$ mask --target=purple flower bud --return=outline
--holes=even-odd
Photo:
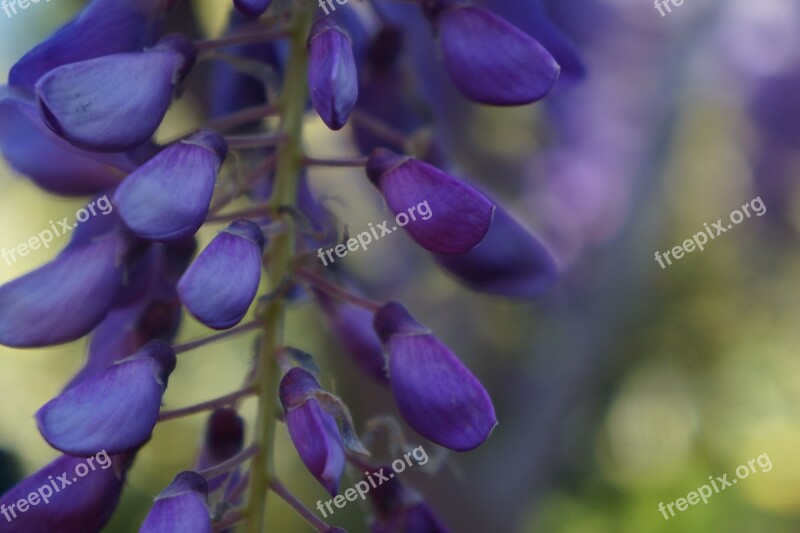
[[[208,419],[203,447],[197,462],[197,470],[203,470],[217,465],[232,458],[243,450],[245,425],[243,420],[233,408],[221,408],[214,411]],[[222,486],[233,473],[226,473],[208,480],[209,492],[213,492]],[[237,479],[239,474],[234,474]]]
[[[388,379],[386,371],[386,362],[380,340],[375,333],[372,325],[374,318],[373,313],[353,304],[335,299],[323,292],[315,290],[314,293],[330,325],[331,332],[341,343],[357,365],[370,376],[384,384],[388,384]]]
[[[160,493],[139,531],[141,533],[212,533],[211,520],[208,508],[208,486],[206,480],[201,476],[194,472],[185,471],[178,474],[170,485]]]
[[[67,248],[50,263],[0,287],[0,344],[17,347],[36,347],[57,344],[78,339],[93,329],[105,316],[122,286],[123,278],[122,256],[125,250],[119,237],[110,236],[85,245]]]
[[[389,210],[397,216],[403,214],[407,223],[404,228],[415,242],[430,252],[442,254],[463,254],[475,247],[484,237],[489,229],[495,207],[489,200],[471,186],[446,174],[433,166],[407,156],[400,156],[384,149],[377,149],[370,156],[366,169],[369,179],[383,195]],[[423,219],[424,214],[412,211],[421,209],[424,204],[429,214]]]
[[[74,19],[62,27],[49,38],[31,50],[10,69],[9,76],[9,84],[32,89],[41,76],[59,66],[117,53],[140,51],[144,46],[149,45],[157,27],[158,16],[169,5],[162,0],[94,0]]]
[[[396,302],[389,302],[375,316],[375,328],[389,357],[389,370],[393,393],[401,414],[412,428],[431,441],[456,451],[468,451],[480,445],[486,440],[497,423],[492,402],[482,385],[446,346],[427,328],[415,320],[402,305]]]
[[[127,454],[110,457],[106,454],[99,453],[90,471],[86,459],[63,455],[22,481],[0,497],[0,521],[3,533],[31,533],[36,532],[83,533],[100,531],[109,520],[116,506],[123,488],[126,475],[133,457]],[[28,498],[30,494],[36,494],[40,499],[36,507],[31,507],[24,513],[10,507],[19,501]],[[83,467],[89,471],[78,481],[74,480],[76,469],[83,471]],[[70,487],[74,483],[79,483],[74,487]]]
[[[42,189],[55,194],[67,196],[80,196],[97,194],[119,183],[132,165],[122,154],[94,154],[78,149],[56,135],[44,123],[35,105],[26,101],[9,98],[0,102],[0,150],[10,165],[18,172],[27,176]]]
[[[123,221],[136,234],[146,239],[160,241],[175,241],[193,235],[203,223],[207,216],[218,171],[227,154],[227,148],[223,138],[211,130],[202,130],[168,147],[129,176],[119,187],[114,196],[114,202]]]
[[[450,273],[467,286],[477,291],[515,298],[531,298],[541,295],[554,284],[558,276],[558,271],[555,261],[545,247],[504,209],[497,207],[489,231],[483,241],[470,251],[461,255],[435,255],[436,261]]]
[[[396,476],[387,481],[384,481],[368,493],[377,513],[375,519],[370,527],[370,533],[448,533],[449,530],[417,493],[405,487]],[[384,472],[392,472],[391,466],[372,469],[371,474],[376,474],[378,478]]]
[[[81,382],[44,405],[36,415],[40,431],[47,442],[56,449],[72,455],[87,456],[102,450],[114,454],[137,449],[149,439],[157,420],[168,378],[176,366],[175,354],[170,346],[160,341],[152,341],[132,356]]]
[[[215,329],[227,329],[240,322],[247,312],[257,292],[260,283],[262,254],[265,242],[263,234],[257,224],[247,220],[236,220],[214,238],[191,265],[178,283],[178,292],[181,300],[194,317],[206,325]]]
[[[194,56],[185,56],[185,50],[194,48],[183,37],[171,36],[155,48],[146,52],[109,55],[61,66],[45,74],[36,84],[36,94],[45,120],[51,129],[74,145],[91,151],[110,152],[130,150],[146,142],[159,126],[170,104],[177,85],[182,80],[181,76],[194,61]]]
[[[345,125],[358,97],[358,89],[357,70],[350,37],[339,28],[333,18],[325,17],[316,22],[312,28],[308,42],[309,52],[308,74],[310,95],[313,106],[326,125],[333,130],[339,130]]]
[[[479,103],[508,106],[532,103],[544,97],[550,90],[558,79],[560,67],[548,51],[537,41],[504,19],[489,11],[479,7],[458,5],[451,5],[440,10],[434,17],[434,23],[439,34],[445,68],[452,81],[465,96]]]
[[[258,17],[264,13],[270,6],[273,0],[234,0],[234,7],[241,13],[250,17]]]
[[[320,389],[320,385],[310,373],[296,366],[287,372],[280,384],[280,399],[285,411],[285,420],[290,436],[301,459],[307,468],[331,495],[336,495],[345,464],[345,453],[342,439],[335,418],[321,407],[318,401],[309,395]]]

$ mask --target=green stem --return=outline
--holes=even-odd
[[[245,529],[246,533],[263,533],[265,529],[266,500],[270,483],[276,479],[273,456],[277,414],[279,409],[277,392],[280,378],[277,354],[283,344],[283,329],[286,304],[282,299],[276,299],[270,303],[265,311],[265,318],[258,362],[256,383],[259,400],[257,425],[255,429],[256,443],[262,451],[253,460],[247,519]],[[271,200],[276,213],[280,206],[296,206],[298,181],[304,163],[303,136],[303,118],[307,97],[307,38],[313,19],[313,9],[304,2],[295,2],[294,7],[294,18],[290,33],[291,50],[281,100],[282,131],[287,138],[278,148],[275,186]],[[269,291],[279,286],[291,272],[295,248],[294,231],[288,231],[271,239],[267,253],[269,258],[268,279]],[[292,220],[287,216],[287,224],[293,224]]]

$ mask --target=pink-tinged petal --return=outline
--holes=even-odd
[[[167,385],[168,377],[175,368],[176,360],[173,350],[163,342],[153,340],[132,356],[81,382],[44,405],[36,415],[40,431],[47,442],[56,449],[72,455],[89,456],[103,449],[112,454],[135,450],[149,440],[160,410],[162,397]]]
[[[489,436],[497,423],[495,412],[490,397],[479,381],[431,331],[418,322],[398,302],[389,302],[375,316],[375,328],[383,343],[389,357],[390,382],[399,410],[408,424],[423,436],[436,443],[456,451],[468,451],[482,444]]]

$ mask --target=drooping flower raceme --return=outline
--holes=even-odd
[[[545,45],[552,43],[576,80],[581,63],[549,19],[520,29],[482,4],[441,0],[406,2],[396,10],[374,1],[321,16],[311,3],[232,0],[229,28],[217,40],[162,32],[164,21],[181,0],[91,0],[78,16],[23,56],[11,69],[8,86],[0,87],[0,150],[15,171],[49,193],[74,197],[107,195],[115,209],[108,217],[94,217],[74,228],[69,242],[46,264],[0,287],[0,344],[22,348],[49,346],[88,337],[86,363],[34,416],[44,440],[63,455],[0,496],[1,504],[13,504],[90,457],[108,453],[110,466],[87,476],[80,488],[0,524],[2,532],[98,533],[111,517],[134,459],[161,423],[210,410],[193,471],[169,474],[173,481],[157,494],[140,530],[147,533],[228,531],[245,521],[250,531],[269,531],[263,505],[269,491],[283,498],[319,531],[342,532],[341,528],[313,517],[282,481],[288,470],[272,456],[281,421],[300,461],[335,501],[348,461],[361,471],[378,469],[373,440],[359,441],[358,430],[389,426],[390,451],[404,447],[411,431],[443,447],[466,453],[487,441],[498,421],[487,389],[450,348],[397,302],[371,301],[383,285],[364,286],[346,261],[324,268],[315,261],[315,250],[349,242],[327,203],[313,194],[313,169],[346,168],[397,217],[425,204],[435,217],[411,217],[404,231],[450,276],[472,290],[512,299],[540,296],[554,284],[558,267],[545,246],[491,193],[456,176],[459,143],[442,135],[441,108],[458,98],[452,86],[474,102],[502,106],[528,104],[545,97],[556,82],[561,69]],[[182,354],[226,337],[257,331],[252,364],[240,388],[192,406],[163,409],[166,388]],[[346,403],[356,397],[353,389],[337,386],[338,359],[327,366],[292,344],[320,322],[284,329],[288,308],[317,304],[329,331],[349,357],[394,400],[404,423],[379,413],[371,420],[354,419]],[[369,529],[374,533],[447,532],[448,528],[417,491],[395,480],[369,493],[375,510]],[[190,94],[185,108],[211,99],[195,116],[215,119],[162,145],[160,129],[174,100]],[[324,151],[340,144],[311,143],[304,132],[308,121],[320,121],[361,154],[344,158]],[[419,30],[436,37],[438,49],[427,47],[425,59],[441,58],[445,84],[419,65]],[[217,332],[176,344],[186,316]],[[239,411],[243,399],[258,397],[253,421]],[[412,11],[423,26],[410,30],[402,10]],[[363,405],[356,413],[374,413],[374,405]],[[197,60],[212,63],[210,68],[194,69]]]

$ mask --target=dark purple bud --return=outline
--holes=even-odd
[[[160,493],[138,533],[212,533],[211,520],[208,507],[208,486],[206,480],[200,475],[194,472],[185,471],[178,474],[170,485]]]
[[[135,450],[149,440],[160,410],[162,397],[167,385],[168,378],[176,366],[175,354],[170,346],[160,341],[151,341],[136,353],[99,373],[86,379],[44,405],[36,414],[40,431],[47,442],[58,450],[72,455],[87,456],[103,450],[111,454]]]
[[[345,464],[345,452],[343,442],[335,418],[321,407],[318,401],[310,396],[321,388],[313,375],[296,366],[287,372],[280,384],[280,399],[285,411],[285,420],[292,441],[306,467],[331,495],[336,495]]]
[[[389,356],[389,371],[392,388],[398,408],[408,424],[423,436],[436,443],[456,451],[468,451],[482,444],[488,437],[497,423],[493,406],[490,397],[477,379],[442,342],[427,328],[415,320],[402,305],[396,302],[389,302],[375,315],[375,328]]]
[[[558,269],[553,258],[546,248],[526,229],[502,208],[497,207],[489,231],[481,243],[464,255],[435,255],[436,261],[446,270],[467,286],[477,291],[514,298],[530,298],[539,296],[549,289],[558,279]]]
[[[312,28],[308,42],[309,52],[308,72],[310,96],[313,106],[326,125],[333,130],[339,130],[345,125],[358,97],[358,89],[357,70],[350,37],[339,28],[333,18],[325,17],[316,22]]]
[[[178,292],[181,300],[194,317],[209,327],[216,329],[224,329],[232,327],[242,320],[254,299],[260,283],[262,254],[265,242],[263,234],[257,224],[247,220],[236,220],[214,238],[187,270],[178,283]]]
[[[115,236],[109,236],[86,245],[68,248],[48,264],[0,287],[0,344],[17,347],[35,347],[52,345],[75,340],[89,333],[105,316],[122,286],[123,278],[122,257],[125,251],[121,240]]]
[[[404,228],[417,243],[428,251],[443,254],[463,254],[475,247],[484,237],[489,229],[495,207],[489,200],[471,186],[424,162],[405,156],[400,156],[384,149],[377,149],[370,156],[366,169],[369,178],[382,194],[390,211],[396,215],[399,225],[401,216],[406,223]]]
[[[199,229],[207,216],[218,171],[227,154],[227,148],[223,138],[211,130],[202,130],[168,147],[129,176],[119,187],[113,197],[120,216],[131,231],[144,238],[157,241],[177,241],[192,235]]]
[[[241,13],[250,17],[258,17],[264,13],[270,6],[273,0],[234,0],[234,7]]]
[[[38,110],[33,103],[10,98],[0,101],[0,150],[13,169],[29,178],[41,188],[54,194],[68,196],[80,196],[97,194],[119,183],[128,171],[132,169],[132,164],[122,154],[95,154],[78,149],[53,133],[42,120]]]
[[[344,347],[355,363],[366,373],[381,383],[388,384],[388,378],[386,370],[386,363],[381,343],[374,330],[373,325],[374,316],[371,312],[353,304],[335,299],[323,292],[314,290],[314,293],[329,323],[331,332]]]
[[[0,521],[2,533],[32,533],[36,532],[81,533],[100,531],[109,520],[118,502],[132,457],[128,455],[110,456],[102,452],[97,454],[91,471],[87,465],[87,459],[63,455],[22,481],[0,497]],[[10,507],[21,500],[28,499],[30,494],[36,494],[39,502],[35,507],[29,507],[25,513]],[[86,471],[85,476],[76,480],[75,473]]]
[[[170,104],[182,74],[193,61],[193,56],[187,57],[182,51],[193,48],[182,38],[170,36],[163,44],[147,52],[118,54],[106,56],[61,66],[45,74],[36,84],[36,92],[40,108],[49,127],[59,135],[78,147],[98,152],[113,152],[130,150],[147,141],[159,126]],[[178,47],[178,41],[183,39],[183,45]]]
[[[197,462],[197,471],[212,467],[230,459],[243,450],[245,426],[244,421],[233,408],[221,408],[214,411],[207,421],[204,443]],[[209,492],[215,491],[230,477],[232,473],[225,473],[208,481]]]
[[[445,68],[452,81],[465,96],[479,103],[508,106],[532,103],[544,97],[550,90],[558,79],[560,67],[550,53],[537,41],[504,19],[480,7],[458,5],[444,8],[434,18],[434,23],[439,35]]]
[[[376,511],[376,517],[370,527],[370,533],[449,533],[449,530],[424,501],[420,495],[404,486],[396,476],[389,480],[385,481],[369,492],[370,499]],[[374,468],[369,472],[378,478],[393,471],[389,465],[381,468]]]
[[[62,27],[49,38],[31,50],[10,69],[9,76],[9,84],[32,89],[41,76],[57,67],[111,54],[140,51],[149,44],[157,29],[159,14],[168,7],[163,0],[94,0],[74,19]]]

